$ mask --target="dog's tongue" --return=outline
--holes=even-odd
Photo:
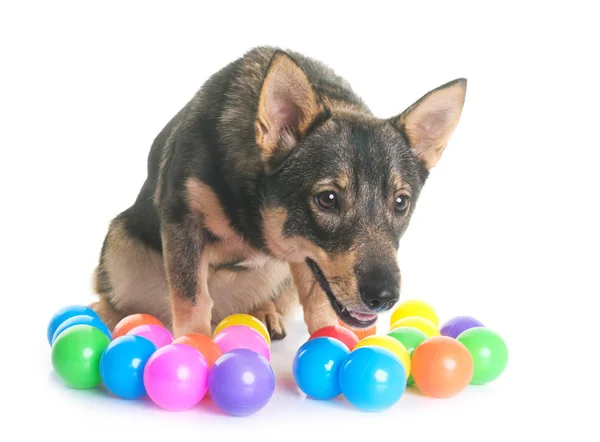
[[[372,320],[376,318],[377,314],[371,314],[358,312],[348,309],[348,311],[352,317],[353,317],[359,321],[363,322],[367,322]]]

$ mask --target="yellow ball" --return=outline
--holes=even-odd
[[[435,336],[439,336],[440,332],[438,328],[434,323],[429,320],[422,317],[414,316],[403,318],[393,324],[390,331],[400,327],[413,327],[422,331],[429,338]]]
[[[266,327],[260,320],[253,316],[248,314],[235,314],[229,316],[225,318],[219,323],[215,329],[213,336],[215,336],[222,330],[227,327],[241,325],[250,327],[259,332],[265,339],[268,345],[272,344],[271,343],[269,333]]]
[[[417,300],[408,300],[396,306],[390,318],[390,325],[391,325],[403,318],[415,316],[424,318],[432,322],[437,327],[439,327],[439,318],[432,306],[423,301]]]
[[[384,335],[372,335],[360,340],[353,350],[361,347],[370,346],[376,346],[384,348],[388,350],[398,357],[404,367],[407,379],[409,377],[411,370],[411,358],[409,352],[402,343],[390,336]]]

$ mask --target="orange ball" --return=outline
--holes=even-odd
[[[426,339],[413,351],[411,361],[411,372],[416,385],[426,395],[439,398],[445,398],[456,395],[468,386],[472,378],[474,370],[474,364],[471,354],[465,346],[455,339],[445,336],[437,336]]]
[[[190,333],[179,337],[172,342],[174,344],[185,344],[193,347],[199,351],[205,358],[208,364],[209,368],[211,368],[215,362],[222,354],[221,350],[214,342],[210,336],[197,333]]]
[[[115,327],[112,333],[113,340],[119,337],[126,335],[130,331],[135,328],[141,325],[156,325],[164,327],[163,323],[155,317],[151,315],[145,314],[132,314],[122,319]]]
[[[357,337],[360,340],[372,335],[375,335],[377,330],[376,325],[373,325],[372,327],[365,329],[354,328],[350,327],[338,319],[338,322],[341,326],[346,328],[352,331]]]

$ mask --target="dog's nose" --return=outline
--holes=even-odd
[[[397,286],[392,286],[386,287],[379,284],[375,284],[361,288],[361,297],[363,301],[371,311],[379,312],[391,309],[399,299],[399,290]]]

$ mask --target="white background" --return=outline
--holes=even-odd
[[[598,391],[598,234],[599,86],[597,13],[591,5],[570,0],[559,7],[550,2],[376,2],[278,2],[270,3],[173,2],[3,2],[0,11],[0,90],[2,321],[0,439],[16,430],[18,439],[37,433],[67,441],[126,440],[286,440],[296,434],[316,440],[344,440],[349,436],[371,440],[502,440],[516,436],[569,435],[575,440],[598,440],[591,421]],[[166,413],[143,401],[124,402],[97,391],[71,391],[52,376],[45,330],[50,315],[66,304],[91,302],[90,279],[109,220],[132,203],[145,177],[146,156],[154,136],[211,74],[258,43],[296,49],[326,62],[348,79],[379,117],[394,116],[432,88],[463,75],[469,82],[463,117],[446,153],[430,178],[400,249],[405,299],[421,298],[435,305],[442,320],[458,314],[473,314],[505,337],[510,351],[510,363],[500,380],[442,401],[407,392],[397,405],[383,413],[365,414],[341,400],[322,403],[304,400],[294,388],[289,374],[293,355],[307,336],[301,320],[290,318],[290,336],[273,346],[278,389],[267,407],[251,418],[235,419],[219,415],[208,402],[186,413]],[[387,317],[381,318],[379,331],[386,332]]]

